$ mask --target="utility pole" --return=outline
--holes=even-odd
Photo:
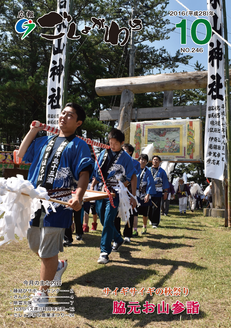
[[[228,50],[228,46],[226,42],[225,45],[225,86],[226,90],[225,99],[226,114],[227,134],[227,163],[228,185],[228,198],[227,205],[228,217],[226,218],[225,225],[227,227],[231,227],[231,135],[230,116],[231,118],[230,109],[230,93],[229,72],[229,65]],[[226,7],[225,0],[223,0],[223,12],[224,34],[224,39],[228,41],[227,34],[227,26],[226,11]]]

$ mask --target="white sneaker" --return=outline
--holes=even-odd
[[[124,237],[124,243],[130,243],[130,238],[128,237]]]
[[[58,262],[62,262],[63,265],[62,268],[57,269],[56,273],[53,280],[53,283],[51,283],[50,287],[56,287],[60,286],[61,282],[61,278],[68,265],[67,260],[63,260],[65,261],[60,261]]]
[[[31,316],[36,313],[45,311],[48,304],[48,301],[49,299],[46,293],[39,290],[34,293],[36,294],[32,294],[30,299],[28,302],[28,306],[24,312],[25,315],[30,316]]]
[[[149,225],[152,225],[152,223],[149,219]]]
[[[123,244],[124,240],[122,240],[122,241],[118,243],[116,242],[113,243],[112,250],[114,252],[118,251],[121,245]]]
[[[100,253],[100,256],[97,262],[100,264],[107,264],[109,262],[109,258],[107,253]]]
[[[156,225],[152,225],[152,229],[153,227],[154,229],[158,227]]]

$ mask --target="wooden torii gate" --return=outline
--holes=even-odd
[[[119,124],[118,128],[124,131],[129,129],[131,120],[135,117],[141,119],[145,116],[146,119],[154,119],[153,115],[157,114],[159,118],[182,117],[183,114],[189,114],[184,117],[192,116],[196,117],[200,116],[201,111],[205,114],[205,106],[198,108],[198,106],[177,106],[179,107],[168,106],[152,109],[139,109],[140,118],[138,117],[132,107],[133,106],[134,94],[150,92],[168,91],[188,89],[207,88],[207,71],[197,71],[193,72],[173,73],[165,74],[151,75],[134,77],[103,79],[96,79],[95,88],[97,95],[104,96],[121,95],[120,108],[114,108],[110,111],[100,111],[100,120],[118,120]],[[231,80],[231,70],[229,70],[230,82]]]
[[[133,110],[132,105],[133,107],[134,94],[139,93],[153,92],[203,88],[207,88],[208,72],[206,71],[197,71],[193,72],[173,73],[165,74],[151,75],[136,77],[117,78],[105,79],[96,79],[95,89],[98,96],[104,96],[121,95],[120,107],[111,111],[100,111],[101,120],[105,120],[105,113],[109,114],[108,120],[110,120],[110,115],[112,120],[116,120],[119,119],[119,129],[125,132],[125,138],[129,133],[130,123],[134,115],[138,115]],[[170,114],[175,112],[175,114],[170,117],[182,117],[180,110],[186,110],[187,106],[183,106],[174,108],[171,103],[169,107],[166,101],[167,106],[153,109],[142,109],[143,114],[147,112],[147,119],[150,112],[149,119],[153,118],[153,111],[159,111],[160,118],[163,118],[162,112]],[[217,209],[222,208],[225,204],[223,189],[222,184],[219,180],[214,180],[216,192],[220,191],[220,195],[216,197],[218,205],[214,204]],[[201,111],[205,112],[205,106],[202,108],[197,109],[198,116],[200,116]],[[190,108],[187,116],[192,116],[192,108]],[[226,219],[225,226],[228,226],[227,213],[225,214]],[[231,68],[229,71],[230,83],[231,86]],[[221,197],[223,193],[223,199],[221,202]]]

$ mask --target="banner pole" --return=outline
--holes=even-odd
[[[65,54],[66,52],[64,68],[64,73],[63,90],[62,107],[63,109],[68,100],[68,84],[69,74],[70,56],[70,41],[67,37],[66,49]],[[71,0],[69,0],[69,12],[68,14],[72,16],[73,10],[73,1]]]
[[[226,118],[227,126],[227,164],[228,186],[228,202],[227,207],[228,217],[226,214],[225,225],[227,227],[231,227],[231,170],[231,142],[230,137],[231,139],[231,135],[230,116],[231,118],[230,109],[230,94],[229,73],[229,65],[228,50],[228,46],[226,42],[225,45],[225,87],[226,91],[225,96]],[[227,26],[226,11],[226,7],[225,0],[222,0],[223,4],[223,13],[224,35],[224,39],[228,41],[227,34]]]

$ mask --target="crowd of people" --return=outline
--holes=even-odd
[[[88,145],[74,134],[76,129],[81,126],[85,119],[85,113],[81,106],[73,103],[68,103],[61,112],[59,119],[60,134],[55,136],[45,136],[37,138],[37,133],[43,129],[32,124],[19,149],[19,156],[27,163],[31,163],[28,179],[35,187],[39,185],[45,187],[52,198],[62,199],[64,193],[66,198],[69,191],[71,196],[68,201],[69,207],[60,206],[56,208],[56,212],[45,213],[42,209],[37,211],[30,224],[27,235],[29,246],[33,252],[37,254],[41,260],[40,281],[51,281],[54,286],[57,281],[61,281],[61,277],[67,267],[67,261],[59,260],[57,255],[63,251],[63,247],[72,245],[74,228],[76,232],[76,239],[81,240],[84,233],[89,232],[89,213],[92,212],[93,218],[91,230],[95,231],[97,227],[97,217],[99,217],[102,227],[102,231],[98,264],[105,264],[109,263],[109,256],[112,251],[118,251],[123,243],[129,243],[132,238],[138,236],[138,215],[142,216],[143,222],[142,235],[146,234],[148,220],[155,230],[160,223],[161,214],[168,215],[170,200],[177,195],[179,199],[179,212],[186,215],[188,198],[191,199],[190,207],[192,211],[201,205],[200,199],[203,193],[200,188],[195,188],[196,183],[190,187],[180,177],[173,187],[166,173],[161,167],[161,159],[158,155],[154,155],[151,160],[152,165],[148,167],[149,159],[147,154],[140,154],[138,160],[131,158],[134,151],[133,145],[124,143],[124,135],[120,130],[113,128],[108,135],[110,149],[105,149],[98,155],[98,164],[92,157]],[[130,201],[129,218],[121,234],[121,222],[124,218],[119,216],[118,211],[120,200],[118,188],[118,179],[128,188]],[[33,296],[31,300],[31,306],[24,312],[28,315],[42,309],[48,302],[48,290],[49,286],[41,284],[40,288]],[[106,189],[115,194],[113,201],[109,198],[101,199],[91,203],[87,202],[83,203],[83,196],[87,189],[105,191]]]

